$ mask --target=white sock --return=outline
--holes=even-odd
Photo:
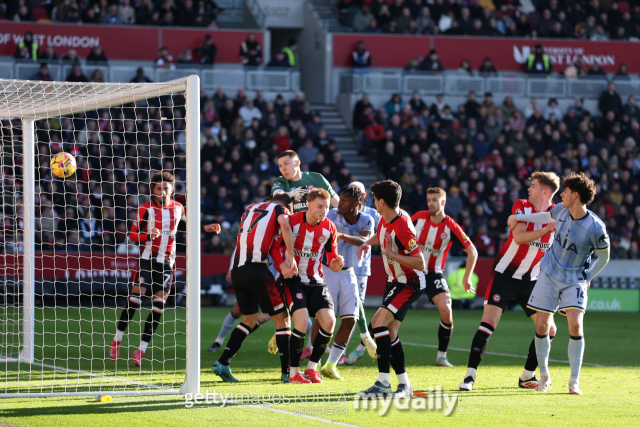
[[[525,369],[524,368],[523,373],[520,378],[523,381],[531,379],[534,375],[535,377],[535,371],[530,371]]]
[[[438,359],[442,357],[442,358],[446,358],[446,356],[447,352],[438,351],[437,353],[437,357]]]
[[[328,359],[328,363],[331,363],[336,364],[345,351],[345,347],[340,346],[336,344],[333,344]]]
[[[316,362],[309,361],[308,365],[307,366],[307,370],[316,370],[318,363]]]
[[[368,331],[364,333],[360,333],[361,339],[364,339],[362,340],[369,338],[367,339],[371,339],[371,337]]]
[[[294,376],[299,373],[299,367],[290,367],[290,378],[292,378]]]
[[[363,352],[366,350],[366,346],[362,344],[359,344],[356,349],[357,350]]]
[[[468,367],[467,372],[465,376],[466,377],[471,376],[475,381],[476,377],[477,369],[472,368]]]
[[[149,344],[148,342],[141,341],[140,344],[140,350],[144,353],[146,353],[147,348]]]
[[[399,384],[403,384],[407,385],[410,383],[408,378],[408,374],[405,372],[406,373],[398,374],[397,376],[399,383]]]
[[[390,381],[389,378],[390,374],[389,373],[385,373],[379,372],[378,381],[385,385],[385,386],[389,386],[390,385]]]
[[[217,343],[221,345],[223,343],[223,339],[225,338],[218,336],[215,341]]]
[[[120,342],[124,339],[123,338],[124,331],[122,331],[116,330],[116,333],[114,339],[115,341]]]

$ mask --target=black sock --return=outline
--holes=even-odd
[[[163,298],[155,297],[152,306],[152,310],[147,319],[144,328],[142,337],[142,341],[149,343],[159,324],[159,322],[164,310],[164,304],[165,302]]]
[[[375,338],[377,345],[377,357],[379,372],[382,373],[389,373],[390,371],[391,345],[391,341],[388,328],[386,327],[373,328],[373,337]]]
[[[535,344],[535,337],[531,343],[529,349],[526,362],[524,368],[526,370],[535,372],[538,366],[538,362],[536,353]],[[554,336],[549,335],[550,341],[553,340]]]
[[[128,326],[128,324],[135,314],[136,310],[139,308],[141,301],[139,298],[134,297],[130,297],[125,305],[121,314],[120,319],[117,326],[118,331],[124,332]]]
[[[472,368],[477,369],[479,364],[482,359],[487,347],[489,339],[494,330],[492,326],[485,322],[481,322],[481,324],[473,339],[472,344],[471,351],[469,357],[468,367]]]
[[[289,342],[291,334],[290,328],[276,329],[276,341],[278,348],[280,358],[281,362],[281,371],[282,375],[287,375],[289,370],[289,358],[290,360]]]
[[[405,357],[401,342],[398,337],[396,340],[391,343],[391,352],[390,363],[394,370],[397,375],[399,375],[406,372],[405,365]]]
[[[221,356],[218,360],[219,363],[223,365],[228,366],[231,359],[235,356],[237,352],[240,348],[244,340],[253,330],[244,323],[240,323],[233,331]]]
[[[300,358],[304,345],[305,338],[306,332],[301,332],[294,328],[291,333],[289,347],[290,354],[290,358],[289,363],[292,368],[298,368],[300,365]]]
[[[332,334],[328,332],[324,331],[322,327],[320,327],[317,335],[314,341],[313,346],[313,350],[309,361],[317,363],[319,362],[327,347],[327,346],[331,340]]]
[[[438,333],[438,339],[439,343],[438,350],[442,352],[446,352],[449,344],[452,331],[453,327],[453,323],[448,324],[441,320],[440,323]]]

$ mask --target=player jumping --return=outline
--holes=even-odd
[[[459,388],[466,391],[472,390],[476,377],[477,369],[487,348],[489,339],[493,333],[509,301],[513,298],[521,305],[526,315],[536,322],[538,314],[526,306],[528,300],[534,287],[540,271],[540,261],[544,254],[550,247],[553,240],[555,225],[551,220],[544,224],[535,224],[531,222],[519,222],[511,232],[507,241],[495,258],[492,275],[485,296],[483,317],[472,341],[467,372]],[[512,213],[531,213],[548,211],[554,206],[551,201],[559,186],[559,179],[554,172],[535,172],[530,176],[529,199],[516,200],[512,208]],[[538,364],[535,352],[535,343],[532,339],[523,373],[519,379],[519,388],[534,388],[539,384],[534,374]],[[551,339],[555,335],[556,329],[551,317],[550,327]]]
[[[360,396],[367,398],[390,395],[392,391],[389,379],[390,367],[392,365],[400,383],[394,395],[398,397],[413,397],[413,390],[406,373],[402,346],[398,338],[398,329],[411,305],[422,295],[426,285],[424,273],[425,265],[423,254],[416,240],[415,230],[409,215],[398,207],[402,193],[400,185],[390,180],[376,182],[370,187],[374,198],[376,209],[382,216],[378,225],[377,232],[363,245],[358,248],[358,257],[370,250],[370,245],[379,243],[383,254],[383,263],[388,277],[382,304],[372,319],[372,326],[377,345],[378,379],[372,387],[359,393]]]
[[[338,250],[345,260],[345,265],[340,272],[325,271],[325,279],[334,304],[336,313],[341,319],[340,327],[335,335],[334,340],[327,363],[320,369],[323,375],[333,379],[342,379],[336,368],[346,349],[360,311],[360,300],[357,274],[363,275],[369,267],[364,259],[360,260],[357,256],[357,247],[363,244],[374,232],[374,218],[359,211],[364,201],[363,193],[356,187],[345,187],[340,191],[338,209],[332,209],[327,216],[335,225],[338,233]],[[372,340],[365,326],[366,333],[360,335],[364,341]]]
[[[213,373],[219,376],[225,381],[238,382],[232,375],[229,363],[241,346],[243,341],[255,329],[259,309],[270,315],[275,323],[278,346],[283,352],[282,367],[288,364],[288,352],[284,351],[288,346],[290,327],[287,311],[273,276],[267,267],[268,257],[276,238],[279,234],[288,251],[288,266],[280,259],[279,268],[283,275],[291,277],[295,272],[295,263],[293,259],[293,235],[286,206],[291,202],[287,195],[277,195],[272,198],[272,202],[255,203],[247,207],[242,217],[237,240],[232,272],[232,282],[240,310],[243,316],[242,321],[234,330],[221,356],[213,367]],[[283,368],[282,380],[286,382],[286,368]]]
[[[336,226],[327,217],[331,197],[329,192],[323,189],[314,189],[307,194],[308,210],[291,215],[290,222],[295,238],[294,248],[295,258],[298,268],[298,275],[284,281],[283,291],[294,325],[290,340],[290,382],[299,384],[314,383],[321,383],[320,372],[316,369],[320,359],[331,339],[335,324],[334,305],[324,280],[324,274],[321,262],[325,251],[330,269],[337,273],[344,267],[344,259],[338,254]],[[315,317],[319,323],[320,329],[314,341],[314,347],[303,377],[299,370],[300,360],[308,323],[309,316]],[[279,264],[278,254],[272,252],[275,262]]]
[[[427,195],[428,211],[420,211],[414,214],[412,218],[416,231],[418,245],[422,248],[425,260],[426,286],[425,292],[432,303],[436,305],[441,317],[438,335],[439,342],[436,363],[439,366],[449,367],[453,366],[447,359],[447,350],[453,328],[453,323],[450,292],[444,274],[447,256],[453,242],[459,244],[468,255],[465,272],[462,281],[463,286],[466,292],[476,293],[470,280],[478,257],[477,250],[470,240],[457,223],[444,212],[446,201],[446,193],[442,188],[437,187],[427,189]]]
[[[605,225],[595,214],[585,207],[594,200],[596,192],[595,182],[582,173],[573,173],[563,179],[562,202],[548,212],[536,213],[520,213],[509,217],[508,225],[514,228],[519,221],[538,223],[546,223],[556,220],[556,235],[550,250],[543,258],[540,267],[541,271],[528,303],[527,307],[537,311],[535,345],[538,362],[540,366],[540,381],[536,390],[547,392],[551,383],[548,365],[551,341],[549,337],[552,316],[556,311],[565,312],[567,317],[570,336],[568,351],[570,366],[569,393],[580,396],[579,379],[585,343],[583,328],[583,320],[587,305],[587,291],[591,282],[609,261],[610,244]],[[591,266],[591,259],[594,251],[598,251],[598,257]]]

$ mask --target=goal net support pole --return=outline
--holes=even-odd
[[[22,349],[18,360],[23,363],[33,363],[34,359],[35,343],[35,232],[35,151],[36,144],[35,133],[35,119],[23,120],[23,155],[24,167],[23,171],[24,193],[24,209],[23,262],[22,266],[23,272],[23,290]]]

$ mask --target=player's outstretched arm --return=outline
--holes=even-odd
[[[593,264],[587,271],[587,278],[586,280],[589,287],[591,282],[607,264],[610,258],[610,246],[605,249],[601,250],[597,250],[598,257]]]
[[[406,267],[411,268],[415,270],[424,271],[425,267],[425,263],[423,254],[421,250],[411,255],[403,255],[393,251],[391,238],[388,234],[385,237],[385,245],[381,245],[381,247],[388,257],[402,265]]]
[[[464,288],[467,293],[471,293],[475,294],[476,290],[474,289],[470,279],[475,267],[478,257],[478,253],[472,242],[466,249],[465,247],[463,251],[467,253],[467,261],[464,275],[462,283]]]
[[[220,224],[216,223],[211,223],[213,224],[205,225],[204,227],[204,231],[206,232],[219,234],[221,230],[221,228]]]
[[[509,228],[513,229],[517,224],[519,222],[529,222],[539,224],[545,224],[550,223],[554,221],[551,216],[550,212],[540,212],[542,213],[521,214],[513,215],[509,216],[507,223]]]
[[[338,238],[347,242],[355,246],[361,246],[366,243],[366,241],[370,238],[373,233],[371,230],[364,230],[361,236],[355,236],[343,234],[339,234]]]
[[[549,233],[556,231],[556,222],[554,221],[545,226],[544,228],[537,230],[530,231],[526,231],[526,224],[521,222],[516,225],[512,231],[514,240],[517,245],[527,244],[540,238],[544,236]]]
[[[374,234],[358,248],[357,253],[358,259],[362,259],[363,256],[371,249],[371,245],[377,244],[379,243],[378,239],[377,234]]]
[[[280,224],[283,239],[287,248],[289,265],[295,270],[295,274],[297,274],[297,266],[295,261],[294,252],[294,243],[292,230],[289,221],[289,216],[285,215],[280,215],[278,219],[278,223]]]
[[[330,202],[333,208],[337,208],[338,206],[339,201],[339,197],[338,195],[334,195],[331,199],[331,201]]]

